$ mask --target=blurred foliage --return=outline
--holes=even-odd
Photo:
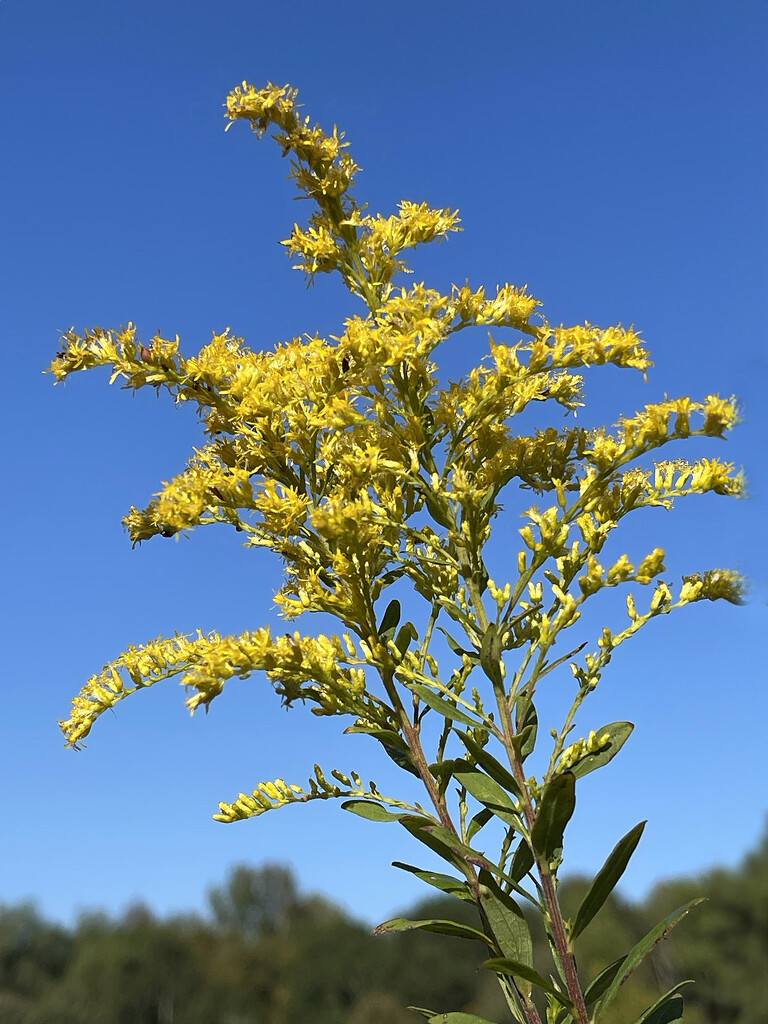
[[[459,1007],[499,1022],[509,1018],[493,975],[478,968],[485,955],[482,945],[424,932],[409,932],[378,937],[324,898],[301,895],[292,874],[282,866],[266,865],[260,868],[236,867],[222,886],[209,892],[210,916],[157,919],[148,908],[137,904],[115,921],[100,913],[83,916],[71,931],[44,921],[30,904],[0,908],[0,1021],[4,1024],[291,1024],[417,1024],[419,1018],[405,1008],[410,1004],[440,1010]],[[701,878],[669,881],[657,886],[643,903],[631,904],[614,894],[576,943],[579,971],[588,978],[626,951],[657,919],[698,894],[710,898],[677,928],[629,983],[611,1010],[610,1023],[631,1022],[664,990],[685,977],[696,982],[685,990],[687,1024],[765,1024],[768,998],[768,831],[759,846],[734,870],[715,870]],[[407,913],[410,918],[446,917],[473,923],[474,908],[449,896],[424,901]],[[567,913],[576,908],[589,882],[573,878],[562,883],[561,896]],[[543,934],[535,932],[537,968],[544,974],[553,969]]]

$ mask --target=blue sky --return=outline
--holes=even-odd
[[[364,822],[328,804],[291,808],[229,827],[210,820],[217,803],[274,776],[303,783],[315,762],[397,785],[395,775],[363,737],[341,737],[343,723],[283,709],[263,678],[233,683],[207,715],[190,719],[175,683],[136,696],[100,722],[83,753],[66,751],[56,725],[82,682],[129,643],[199,627],[229,633],[278,621],[270,603],[281,573],[267,552],[244,552],[236,535],[212,530],[132,550],[119,520],[179,470],[200,433],[190,412],[145,393],[132,398],[92,373],[57,387],[43,374],[65,328],[135,322],[143,334],[178,333],[188,354],[228,324],[256,350],[306,332],[331,335],[357,306],[330,277],[308,291],[277,243],[309,209],[296,203],[276,146],[237,126],[225,136],[221,103],[240,80],[296,85],[311,119],[345,130],[361,166],[357,198],[388,215],[402,198],[461,209],[464,233],[414,256],[415,279],[443,289],[456,282],[528,284],[552,322],[632,323],[642,330],[656,362],[647,385],[627,371],[589,373],[586,422],[609,422],[665,395],[738,394],[745,419],[729,442],[686,447],[681,456],[721,455],[747,469],[750,500],[692,499],[673,513],[649,509],[626,529],[623,544],[631,554],[667,546],[669,578],[711,566],[737,567],[753,580],[746,606],[699,605],[655,624],[619,653],[581,723],[585,729],[628,718],[638,727],[618,760],[583,784],[565,853],[572,870],[595,871],[619,837],[640,819],[651,819],[624,882],[625,894],[641,897],[657,879],[737,862],[765,828],[766,635],[766,294],[766,2],[495,2],[353,3],[133,0],[5,0],[0,7],[0,106],[2,223],[0,333],[6,381],[3,520],[2,901],[33,897],[46,914],[67,920],[84,907],[120,908],[141,898],[162,912],[201,907],[205,890],[237,862],[287,861],[306,888],[326,893],[373,923],[429,891],[389,866],[393,859],[418,861],[421,853],[399,828]],[[480,332],[445,347],[445,378],[458,376],[487,353],[487,338]],[[604,603],[604,622],[621,620],[621,600]],[[517,495],[500,529],[515,537]]]

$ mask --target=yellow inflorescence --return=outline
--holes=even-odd
[[[572,767],[589,754],[595,753],[605,748],[610,741],[610,733],[605,733],[599,736],[592,730],[587,739],[581,739],[568,747],[563,751],[557,766],[557,771],[562,772]]]
[[[191,711],[209,704],[222,690],[227,681],[234,677],[245,678],[256,671],[263,671],[288,704],[296,699],[311,700],[323,714],[346,713],[373,714],[361,669],[346,666],[357,663],[358,659],[350,659],[346,647],[337,636],[305,637],[298,633],[273,636],[268,627],[236,636],[222,637],[216,633],[191,638],[182,636],[156,640],[139,647],[131,647],[89,680],[75,699],[71,716],[60,724],[69,744],[76,747],[86,738],[95,720],[131,693],[178,675],[182,684],[194,691],[186,702]]]
[[[315,764],[314,777],[310,778],[308,791],[297,785],[290,785],[281,779],[261,783],[249,794],[241,793],[233,803],[219,803],[220,812],[213,816],[215,820],[227,823],[259,816],[268,811],[290,804],[346,797],[355,797],[380,803],[392,807],[415,813],[422,810],[419,806],[406,803],[382,795],[372,781],[366,787],[357,772],[350,772],[349,776],[335,770],[331,772],[334,782],[327,779],[319,766]]]
[[[403,200],[393,215],[368,214],[351,196],[357,167],[340,132],[327,133],[299,114],[295,89],[270,85],[260,90],[244,82],[226,99],[229,121],[246,119],[260,137],[272,128],[284,154],[291,156],[294,184],[315,206],[307,224],[294,226],[286,248],[307,275],[336,271],[365,307],[347,318],[338,337],[304,336],[256,353],[225,329],[193,356],[181,355],[179,338],[140,340],[135,326],[67,332],[51,370],[58,382],[81,370],[104,366],[130,390],[150,386],[198,408],[206,442],[143,509],[131,508],[124,522],[134,543],[222,521],[236,528],[249,546],[267,547],[282,557],[286,579],[274,603],[289,620],[313,610],[332,614],[346,625],[346,636],[273,635],[267,627],[227,638],[215,634],[160,639],[128,650],[85,684],[62,728],[71,746],[82,742],[96,719],[130,693],[176,675],[191,691],[189,709],[209,704],[229,679],[263,671],[286,701],[309,700],[318,714],[349,714],[377,729],[399,730],[393,695],[375,696],[366,667],[389,684],[434,682],[440,668],[412,628],[379,636],[382,597],[397,580],[406,578],[434,612],[444,610],[463,633],[461,687],[475,664],[488,621],[496,621],[506,651],[527,645],[537,659],[526,659],[511,685],[522,691],[524,666],[544,666],[559,635],[579,619],[584,600],[606,587],[655,584],[645,612],[627,595],[628,626],[617,634],[605,629],[595,651],[571,666],[582,692],[595,686],[614,649],[652,618],[701,599],[739,601],[741,581],[730,569],[686,576],[677,597],[664,579],[664,552],[656,547],[637,564],[625,553],[604,566],[598,557],[623,516],[694,494],[742,495],[745,481],[730,463],[714,459],[642,462],[660,446],[691,437],[723,438],[739,419],[734,398],[667,399],[619,421],[614,431],[567,426],[517,434],[514,418],[534,403],[553,402],[572,413],[584,403],[582,368],[607,365],[646,372],[652,365],[646,346],[633,327],[550,326],[525,286],[453,287],[445,293],[420,283],[396,287],[394,278],[408,270],[402,253],[460,230],[457,212]],[[520,578],[498,586],[489,576],[483,556],[504,487],[512,482],[549,500],[528,509],[518,537]],[[473,326],[517,333],[489,340],[488,356],[462,378],[441,388],[434,354],[452,336]],[[309,794],[278,779],[223,807],[219,820],[232,820],[327,792],[318,775]],[[561,769],[604,741],[593,734],[562,753]]]

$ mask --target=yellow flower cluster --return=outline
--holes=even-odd
[[[589,754],[595,753],[603,749],[610,741],[610,733],[604,733],[598,737],[594,730],[589,733],[588,739],[581,739],[564,750],[557,765],[557,771],[561,772],[569,769]]]
[[[424,813],[419,806],[402,802],[381,794],[373,781],[365,786],[356,771],[348,776],[336,770],[330,772],[335,782],[328,781],[319,765],[314,765],[314,777],[309,778],[309,792],[296,785],[290,785],[281,779],[260,783],[250,795],[241,793],[233,803],[219,803],[220,812],[213,816],[215,820],[227,823],[259,816],[267,811],[291,804],[345,797],[354,797],[398,808],[414,813]]]
[[[245,82],[240,87],[236,87],[227,98],[226,109],[231,123],[239,119],[247,119],[259,138],[272,126],[278,129],[277,140],[283,149],[284,155],[293,154],[295,161],[293,174],[300,188],[314,198],[324,200],[344,196],[351,187],[357,166],[344,150],[349,146],[335,128],[330,137],[318,126],[310,127],[308,118],[302,120],[296,109],[297,90],[286,86],[281,88],[271,84],[260,90]]]
[[[684,578],[676,601],[670,584],[657,580],[647,613],[638,612],[634,596],[627,594],[626,603],[630,625],[616,634],[606,627],[598,641],[599,653],[586,654],[584,667],[571,661],[571,669],[581,688],[589,691],[597,685],[603,670],[610,661],[614,650],[635,634],[652,619],[701,600],[724,600],[738,605],[743,601],[744,582],[741,576],[733,570],[712,570],[702,574],[696,574]]]
[[[179,338],[141,341],[134,326],[67,332],[50,372],[61,382],[77,371],[104,366],[128,388],[166,389],[177,403],[193,402],[199,413],[206,442],[143,509],[132,508],[124,520],[133,543],[223,522],[242,532],[248,546],[265,546],[283,558],[286,577],[275,604],[287,620],[313,610],[335,615],[347,628],[345,636],[274,635],[266,628],[233,636],[172,637],[129,649],[86,683],[62,727],[71,746],[82,742],[97,717],[134,691],[174,676],[191,689],[190,710],[211,703],[229,679],[263,671],[286,702],[309,700],[317,714],[350,714],[398,759],[410,721],[412,743],[425,709],[460,704],[495,729],[476,690],[470,705],[457,697],[479,662],[493,681],[507,680],[503,653],[524,648],[508,684],[508,697],[531,696],[539,679],[571,655],[551,663],[549,653],[563,631],[578,621],[585,600],[608,586],[656,583],[648,608],[642,615],[628,596],[629,627],[603,633],[596,651],[571,664],[581,695],[595,686],[614,649],[653,617],[701,599],[739,601],[740,579],[729,569],[685,576],[677,601],[664,580],[664,552],[657,547],[636,566],[625,553],[606,569],[598,559],[607,538],[626,514],[694,494],[741,495],[745,483],[732,464],[714,459],[660,461],[647,468],[640,461],[663,444],[692,437],[723,438],[739,419],[735,400],[710,395],[700,402],[668,398],[618,422],[613,432],[572,427],[517,433],[515,419],[534,402],[553,402],[570,413],[584,403],[582,367],[610,365],[646,372],[652,365],[647,348],[634,328],[550,325],[526,288],[504,283],[493,291],[467,284],[443,292],[420,283],[396,288],[395,277],[408,269],[402,253],[460,230],[457,212],[403,200],[394,215],[367,215],[350,194],[358,168],[341,133],[327,133],[299,115],[295,89],[242,84],[226,99],[229,121],[246,119],[259,137],[274,129],[299,191],[315,203],[310,217],[284,244],[307,275],[336,271],[367,309],[347,318],[338,337],[303,336],[256,353],[225,329],[195,355],[181,355]],[[497,587],[485,563],[486,548],[504,487],[514,482],[552,500],[548,507],[527,509],[517,558],[519,578]],[[316,775],[308,793],[279,779],[222,806],[219,821],[250,817],[282,804],[349,792],[370,797],[376,790],[336,774],[337,786]],[[450,337],[474,326],[515,333],[489,339],[488,354],[464,378],[441,387],[435,354]],[[382,626],[379,603],[389,587],[405,577],[430,606],[430,623],[421,644],[415,626]],[[451,648],[462,664],[446,690],[429,647],[436,621],[444,611],[464,634]],[[561,753],[561,767],[601,743],[593,734]],[[375,695],[365,669],[379,676],[387,701]],[[405,703],[394,683],[408,690]]]
[[[354,713],[385,724],[389,721],[384,705],[366,692],[364,671],[358,667],[344,667],[361,663],[351,652],[351,639],[344,642],[337,636],[304,637],[299,632],[273,637],[267,627],[237,636],[222,637],[216,633],[191,638],[177,635],[166,639],[159,638],[139,647],[132,646],[88,681],[74,701],[71,717],[60,724],[70,746],[77,747],[87,736],[96,718],[132,693],[178,675],[182,685],[194,691],[186,702],[191,712],[210,703],[232,677],[245,678],[257,671],[264,671],[287,704],[299,699],[312,701],[318,714]]]
[[[598,366],[610,363],[625,368],[633,368],[644,372],[653,365],[637,333],[632,329],[625,329],[618,325],[604,330],[588,323],[579,326],[554,328],[547,325],[540,331],[537,340],[531,344],[530,371],[537,372],[549,365],[564,368],[580,366]]]

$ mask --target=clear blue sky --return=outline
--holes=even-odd
[[[136,696],[100,722],[83,753],[66,752],[56,725],[82,682],[129,643],[199,627],[229,633],[278,621],[270,605],[280,569],[266,552],[244,552],[236,535],[208,529],[179,542],[155,540],[132,552],[119,520],[177,471],[200,436],[192,415],[146,393],[133,398],[92,373],[57,387],[43,374],[66,328],[135,322],[144,335],[178,332],[190,353],[228,324],[257,350],[306,331],[330,335],[356,307],[334,279],[321,279],[309,292],[277,243],[309,209],[296,203],[276,146],[238,125],[225,135],[221,103],[239,81],[292,83],[313,119],[345,129],[362,168],[357,197],[388,214],[402,198],[461,209],[464,233],[415,256],[416,279],[446,289],[452,282],[528,284],[553,322],[633,323],[642,330],[657,364],[645,386],[637,375],[610,370],[590,375],[588,420],[609,422],[667,394],[738,394],[745,418],[732,440],[678,452],[726,456],[749,472],[750,501],[692,499],[673,514],[649,509],[624,534],[631,553],[667,546],[670,579],[709,566],[738,567],[754,581],[747,606],[699,605],[658,623],[618,654],[581,726],[629,718],[638,728],[618,760],[584,783],[565,854],[573,870],[595,870],[619,837],[640,819],[651,819],[623,889],[639,897],[659,878],[735,863],[761,834],[766,813],[766,406],[766,78],[768,6],[765,2],[435,2],[386,4],[185,0],[5,0],[0,5],[1,336],[4,373],[3,518],[2,901],[33,897],[45,913],[68,920],[78,908],[100,905],[112,911],[139,897],[163,912],[201,906],[205,889],[237,862],[288,861],[307,889],[323,891],[373,923],[428,892],[389,864],[422,856],[401,829],[364,822],[327,804],[292,808],[229,827],[210,820],[217,803],[276,775],[301,784],[316,762],[389,782],[393,773],[362,737],[341,737],[343,723],[283,709],[263,678],[233,683],[208,714],[189,719],[179,687],[170,683]],[[487,352],[481,333],[445,351],[445,374],[456,376]],[[605,622],[622,618],[620,599],[605,604]]]

